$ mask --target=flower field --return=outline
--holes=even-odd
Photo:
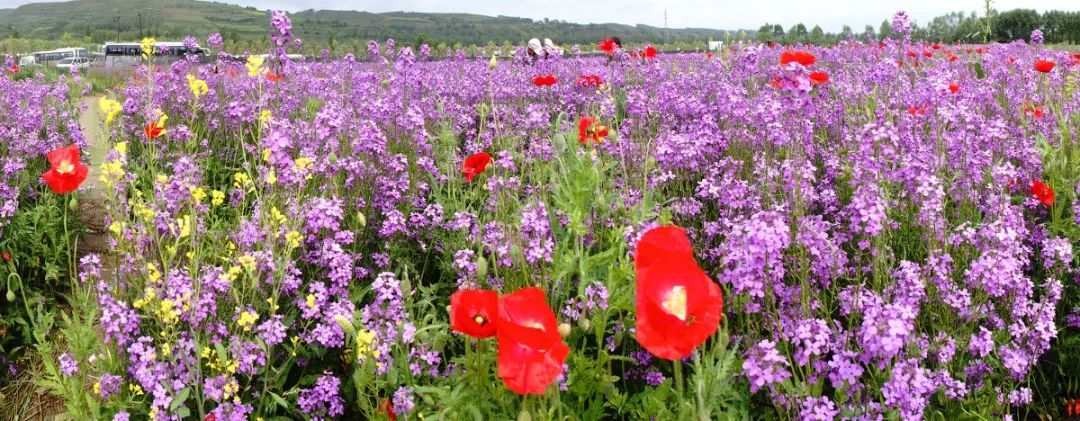
[[[160,63],[151,40],[144,41],[144,63],[120,89],[92,101],[102,117],[98,128],[79,127],[80,77],[0,79],[0,161],[6,178],[0,185],[0,247],[8,294],[0,313],[9,332],[3,349],[41,354],[40,384],[61,398],[73,419],[743,419],[992,419],[1080,413],[1080,303],[1076,250],[1080,240],[1080,57],[1025,41],[991,45],[918,44],[902,39],[820,46],[748,46],[711,54],[670,54],[601,42],[609,54],[506,60],[372,42],[365,56],[302,62],[273,59],[294,44],[287,15],[274,13],[271,60]],[[100,187],[109,252],[87,253],[74,244],[82,228],[74,216],[84,181]],[[85,133],[93,131],[109,152],[89,169]]]

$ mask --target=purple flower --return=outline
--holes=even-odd
[[[400,416],[405,416],[411,412],[415,406],[413,394],[413,389],[409,387],[399,387],[393,395],[392,403],[394,412]]]
[[[530,264],[536,264],[540,262],[552,262],[555,244],[552,235],[549,216],[546,208],[542,202],[538,201],[524,206],[521,218],[521,233],[524,244],[523,250],[526,261]]]
[[[803,399],[800,405],[799,419],[805,421],[831,421],[836,419],[840,412],[835,406],[833,402],[826,396],[820,397],[807,397]]]
[[[1044,36],[1043,32],[1039,29],[1034,29],[1030,35],[1030,40],[1031,44],[1040,45],[1038,44],[1043,44],[1044,40]]]
[[[894,33],[899,34],[904,34],[908,33],[911,29],[910,24],[910,19],[908,15],[903,11],[898,11],[892,18],[891,26]]]
[[[787,368],[790,364],[778,351],[774,342],[767,340],[762,340],[746,352],[743,367],[743,373],[750,382],[751,393],[755,393],[763,387],[778,383],[790,378],[791,374]]]
[[[339,416],[344,413],[344,399],[339,396],[340,380],[329,372],[325,372],[315,383],[311,388],[301,389],[298,396],[297,403],[303,413],[307,415],[313,420],[324,420]]]
[[[65,352],[59,356],[60,372],[66,376],[73,376],[77,374],[79,370],[78,362],[74,360],[72,356],[69,352]]]
[[[209,35],[207,41],[208,46],[215,49],[219,49],[223,48],[223,39],[220,33],[215,32]]]

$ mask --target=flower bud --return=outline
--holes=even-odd
[[[351,320],[340,314],[333,317],[335,321],[346,333],[351,335],[355,334],[355,328]]]
[[[589,330],[591,325],[590,321],[585,318],[581,318],[578,323],[580,328],[583,330]]]
[[[527,410],[523,408],[519,414],[517,418],[517,421],[532,421],[532,417],[531,416]]]
[[[570,325],[566,323],[561,323],[563,324],[558,325],[557,330],[561,337],[565,338],[569,336],[571,332],[571,328],[572,329]]]
[[[78,209],[79,203],[77,198],[73,195],[72,196],[69,202],[69,208],[72,212],[76,212]]]
[[[484,280],[487,278],[488,266],[488,261],[482,254],[477,257],[476,262],[476,275],[479,280]]]
[[[366,227],[367,223],[366,216],[361,212],[357,212],[357,220],[361,228],[362,228]]]
[[[6,298],[8,302],[13,302],[16,300],[16,296],[14,292],[10,289],[8,289],[6,293]]]

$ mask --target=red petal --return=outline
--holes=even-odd
[[[672,360],[685,358],[716,332],[722,313],[723,300],[720,288],[691,259],[666,259],[637,272],[636,293],[636,339],[644,348],[657,357]],[[676,288],[682,288],[685,295],[685,318],[678,317],[663,305]]]
[[[562,365],[569,352],[569,347],[564,344],[557,330],[555,314],[547,302],[545,293],[536,287],[527,287],[511,294],[505,295],[498,300],[498,375],[510,389],[519,394],[541,394],[563,371]]]
[[[672,259],[694,259],[692,245],[689,240],[685,229],[677,226],[663,226],[650,229],[637,241],[635,248],[635,267],[641,270],[660,261]]]
[[[495,336],[496,332],[498,308],[498,292],[493,290],[461,290],[451,295],[451,306],[450,317],[452,330],[477,338],[486,338]],[[477,317],[482,317],[485,321],[479,324],[476,320]]]

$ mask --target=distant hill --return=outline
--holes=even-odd
[[[393,38],[400,43],[463,44],[483,45],[490,42],[520,44],[533,37],[551,38],[561,45],[591,44],[607,36],[617,36],[630,43],[650,42],[655,43],[698,42],[724,39],[727,31],[711,29],[665,29],[644,25],[634,26],[610,23],[582,24],[501,16],[496,17],[468,14],[422,13],[403,12],[375,13],[352,11],[308,10],[292,15],[295,33],[307,43],[317,45],[362,43],[370,39],[382,40]],[[191,0],[77,0],[60,3],[32,3],[13,9],[0,9],[0,38],[60,39],[65,36],[97,43],[113,40],[134,40],[143,35],[153,35],[159,38],[178,39],[189,33],[204,41],[208,33],[221,32],[230,42],[265,41],[269,29],[267,11],[221,3]]]

